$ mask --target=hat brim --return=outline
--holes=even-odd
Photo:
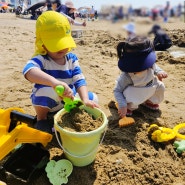
[[[134,33],[135,33],[135,30],[133,29],[131,29],[127,26],[129,25],[125,25],[124,27],[123,25],[123,29],[129,32]]]
[[[156,55],[154,51],[147,53],[137,52],[133,53],[124,53],[122,58],[118,61],[118,66],[121,71],[132,73],[136,72],[140,72],[145,70],[151,67],[155,63],[156,59]]]
[[[69,48],[70,51],[71,49],[76,47],[76,45],[73,38],[70,36],[68,36],[63,38],[57,39],[59,38],[51,39],[42,39],[44,45],[47,49],[48,51],[53,52],[57,52],[67,48]]]

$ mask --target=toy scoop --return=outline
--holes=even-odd
[[[119,127],[122,127],[134,124],[135,122],[135,120],[131,117],[126,117],[126,116],[122,118],[119,120]]]
[[[185,140],[180,140],[182,141],[175,141],[173,145],[176,147],[176,152],[181,154],[181,153],[185,151]]]
[[[131,117],[124,116],[124,117],[120,119],[118,125],[119,123],[119,127],[123,127],[131,125],[135,123],[135,120]],[[115,103],[116,108],[118,109],[118,103]]]
[[[45,170],[47,173],[47,177],[48,177],[50,182],[54,185],[56,185],[67,184],[69,175],[72,173],[73,167],[72,163],[68,160],[64,159],[62,159],[58,161],[57,162],[53,160],[50,160],[50,162],[48,162],[46,167]]]
[[[79,106],[83,105],[83,103],[80,99],[75,97],[73,100],[67,97],[63,97],[64,90],[65,90],[63,86],[59,85],[60,86],[56,86],[55,89],[56,93],[60,96],[64,98],[63,99],[64,103],[65,103],[64,108],[67,112],[69,112],[73,109],[77,107],[81,107]]]
[[[185,123],[181,123],[181,124],[176,125],[173,129],[164,127],[161,127],[155,124],[152,124],[149,129],[148,131],[150,136],[151,134],[151,139],[157,142],[163,142],[171,140],[176,138],[179,139],[184,139],[185,141],[185,135],[179,133],[179,130],[183,128],[185,128]]]

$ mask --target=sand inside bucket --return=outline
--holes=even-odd
[[[103,118],[101,116],[96,119],[91,115],[88,113],[83,109],[77,108],[74,109],[70,111],[72,112],[66,113],[62,116],[59,116],[58,120],[57,121],[59,125],[60,126],[65,129],[70,131],[79,132],[89,132],[95,130],[101,126],[103,122]]]

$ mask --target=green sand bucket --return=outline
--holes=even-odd
[[[85,166],[93,162],[95,159],[98,149],[99,146],[103,140],[107,126],[108,122],[107,118],[103,112],[100,109],[96,108],[91,108],[83,105],[79,107],[81,108],[79,109],[83,109],[96,118],[100,117],[100,115],[103,119],[102,125],[97,129],[89,132],[73,132],[65,129],[58,125],[57,121],[59,117],[60,117],[66,113],[65,109],[60,110],[54,117],[54,122],[55,134],[58,142],[60,146],[63,150],[66,157],[68,159],[72,162],[74,166],[78,166],[80,167]],[[61,142],[60,141],[57,133],[59,133],[60,134]]]

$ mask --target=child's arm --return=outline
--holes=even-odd
[[[122,73],[118,79],[117,78],[116,84],[114,88],[114,96],[116,100],[116,101],[118,104],[118,112],[120,116],[121,117],[122,117],[126,116],[127,110],[127,103],[125,98],[123,94],[123,93],[127,86],[132,84],[132,80],[131,79],[126,73]]]
[[[40,84],[52,87],[55,89],[56,86],[60,85],[64,86],[65,92],[64,90],[63,96],[64,96],[68,97],[72,99],[74,98],[73,93],[73,92],[69,86],[64,82],[58,80],[46,73],[39,69],[40,68],[35,67],[33,68],[32,68],[27,72],[24,74],[26,79],[31,82],[34,83]]]
[[[71,24],[78,26],[84,26],[85,28],[86,24],[86,21],[82,22],[83,23],[79,22],[75,21],[75,20],[62,12],[59,12],[66,17]]]

